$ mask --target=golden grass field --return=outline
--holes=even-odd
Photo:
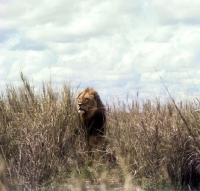
[[[80,129],[75,100],[77,89],[72,87],[68,84],[64,83],[61,89],[55,90],[51,83],[43,83],[39,91],[35,91],[33,87],[22,73],[20,73],[22,81],[20,86],[16,87],[9,83],[6,89],[0,98],[0,152],[2,160],[0,166],[0,187],[2,180],[6,190],[21,191],[42,190],[40,191],[103,190],[138,190],[150,191],[165,190],[179,191],[184,190],[197,190],[200,186],[200,113],[196,110],[200,104],[198,100],[181,102],[177,103],[170,97],[161,103],[160,98],[142,100],[134,99],[129,104],[119,100],[112,103],[106,104],[107,128],[106,136],[107,144],[106,149],[99,159],[95,159],[90,156],[85,148],[85,138]],[[6,173],[6,181],[3,180],[2,175]]]

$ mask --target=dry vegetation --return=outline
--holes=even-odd
[[[97,160],[92,159],[88,154],[84,147],[85,141],[79,126],[78,117],[74,100],[76,92],[68,85],[64,84],[60,91],[56,91],[52,88],[51,83],[42,85],[40,92],[36,92],[21,72],[22,85],[18,87],[7,85],[6,92],[1,95],[0,104],[0,153],[5,161],[7,173],[7,182],[9,190],[21,191],[22,190],[53,190],[57,191],[86,190],[143,190],[147,191],[162,190],[198,190],[200,177],[200,114],[194,110],[198,106],[193,102],[175,103],[170,99],[161,104],[160,99],[150,100],[133,100],[131,105],[120,102],[107,105],[107,147],[105,153]],[[0,176],[5,172],[0,172]]]

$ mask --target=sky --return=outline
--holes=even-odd
[[[200,5],[199,0],[126,0],[59,0],[55,1],[39,0],[29,0],[25,1],[17,0],[0,0],[0,90],[5,89],[6,83],[11,82],[15,83],[19,81],[19,72],[22,71],[27,78],[37,86],[52,79],[52,83],[57,87],[64,82],[69,82],[74,88],[79,87],[80,91],[87,87],[93,87],[98,91],[103,100],[108,100],[116,96],[120,99],[126,99],[126,97],[134,98],[139,91],[139,96],[146,98],[164,97],[168,94],[166,88],[176,99],[195,98],[199,96],[200,86],[200,13],[199,9]]]

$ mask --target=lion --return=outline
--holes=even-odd
[[[81,125],[85,133],[86,139],[86,145],[89,149],[90,150],[94,148],[102,149],[105,142],[104,138],[105,136],[106,115],[105,114],[106,111],[98,93],[92,88],[86,88],[86,89],[79,93],[78,94],[76,98],[77,102],[77,107],[81,123]]]

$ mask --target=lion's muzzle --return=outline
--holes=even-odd
[[[77,109],[78,109],[78,113],[81,113],[79,114],[84,113],[86,112],[86,110],[81,108],[81,105],[83,104],[78,104]]]
[[[85,110],[78,110],[78,113],[82,114],[80,113],[85,113]]]

